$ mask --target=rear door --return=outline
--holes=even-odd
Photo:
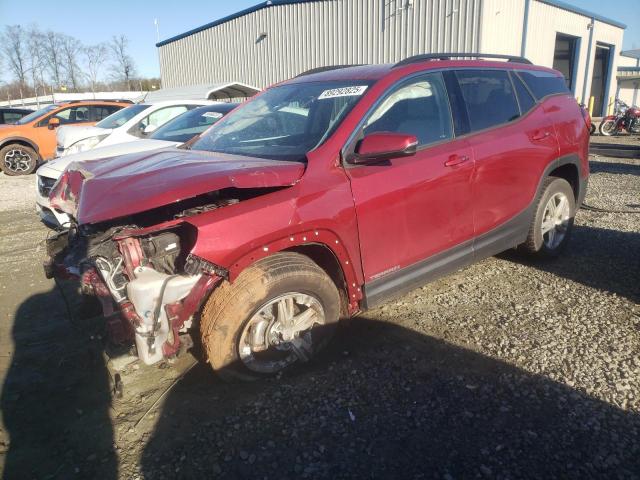
[[[40,155],[45,159],[49,159],[54,156],[56,147],[56,134],[55,130],[49,130],[48,126],[50,118],[57,118],[60,122],[59,126],[68,125],[88,125],[92,124],[89,110],[91,106],[81,104],[60,109],[54,113],[45,117],[34,126],[35,130],[35,138],[39,148]]]
[[[477,250],[492,249],[492,244],[501,243],[496,250],[509,248],[514,239],[522,233],[523,223],[516,220],[520,213],[526,216],[526,211],[533,203],[539,180],[546,166],[558,156],[558,145],[553,125],[542,107],[536,104],[530,93],[517,77],[513,76],[506,70],[491,69],[483,70],[469,69],[455,72],[468,115],[470,131],[468,138],[475,160],[475,170],[472,192],[475,209],[474,222]]]
[[[390,132],[416,135],[419,141],[418,152],[413,156],[395,159],[376,165],[363,165],[347,168],[356,208],[365,282],[390,279],[398,285],[405,286],[419,280],[421,261],[472,239],[473,229],[471,182],[473,159],[466,141],[454,138],[451,114],[444,81],[440,73],[429,73],[413,77],[391,88],[368,114],[358,134],[360,138],[375,132]],[[453,159],[456,165],[444,166]]]

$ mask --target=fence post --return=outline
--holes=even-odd
[[[594,107],[595,97],[591,96],[589,99],[588,109],[590,117],[591,116],[592,116]]]

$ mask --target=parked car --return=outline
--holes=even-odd
[[[0,125],[0,168],[8,175],[20,175],[32,173],[42,161],[46,161],[54,157],[56,142],[56,136],[55,129],[62,125],[92,125],[126,106],[132,105],[130,101],[86,101],[56,103],[30,113],[11,125]]]
[[[162,148],[174,147],[184,143],[203,132],[238,105],[234,103],[224,103],[220,102],[195,108],[186,112],[171,120],[154,132],[148,138],[105,146],[100,146],[93,149],[55,159],[41,166],[36,173],[36,210],[45,224],[55,229],[64,228],[70,220],[67,214],[50,209],[49,194],[51,189],[68,165],[76,161],[82,161],[97,160],[122,155],[145,152]]]
[[[33,112],[33,110],[17,108],[0,108],[0,124],[14,124],[23,117]]]
[[[158,128],[170,120],[191,109],[214,102],[206,100],[176,100],[153,103],[142,103],[131,106],[106,118],[94,126],[60,128],[57,133],[57,141],[56,156],[64,156],[81,152],[101,146],[107,146],[148,137]]]
[[[576,210],[586,194],[588,171],[589,116],[570,94],[560,73],[511,56],[510,61],[456,60],[442,54],[413,57],[394,65],[339,67],[302,75],[271,88],[236,109],[187,147],[71,165],[51,192],[52,206],[71,215],[72,228],[49,239],[48,275],[77,276],[84,290],[98,296],[111,314],[108,329],[112,342],[135,343],[139,357],[148,365],[177,353],[181,334],[196,319],[191,332],[198,334],[209,364],[222,375],[243,378],[273,374],[294,363],[310,360],[327,342],[339,318],[365,310],[453,270],[515,246],[538,257],[558,256],[569,242]]]

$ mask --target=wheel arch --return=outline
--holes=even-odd
[[[37,145],[29,139],[25,137],[9,137],[0,141],[0,149],[12,144],[18,144],[29,147],[36,151],[37,154],[40,155],[39,149]]]
[[[556,177],[561,178],[565,180],[570,184],[574,194],[574,198],[577,200],[580,194],[580,190],[579,173],[577,165],[575,163],[569,162],[557,167],[548,174],[549,177]]]
[[[287,251],[299,253],[308,257],[328,274],[343,296],[349,313],[353,313],[359,309],[359,302],[363,297],[361,287],[358,282],[354,264],[340,239],[330,230],[315,229],[309,231],[305,231],[272,241],[243,255],[228,267],[228,279],[232,283],[242,271],[259,260],[279,252]]]

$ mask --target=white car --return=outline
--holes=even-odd
[[[36,210],[45,224],[55,229],[64,228],[70,222],[67,214],[57,211],[50,205],[48,196],[52,187],[70,163],[78,161],[87,161],[98,160],[111,157],[177,146],[200,134],[237,106],[235,103],[229,103],[216,102],[201,107],[193,108],[175,118],[156,130],[149,138],[93,148],[93,149],[55,159],[44,164],[36,171]]]
[[[59,157],[78,153],[101,146],[111,145],[146,138],[158,128],[170,120],[187,111],[196,107],[215,103],[208,100],[176,100],[151,103],[139,103],[123,109],[105,118],[94,126],[73,126],[59,127],[56,133],[57,147],[55,156]]]

